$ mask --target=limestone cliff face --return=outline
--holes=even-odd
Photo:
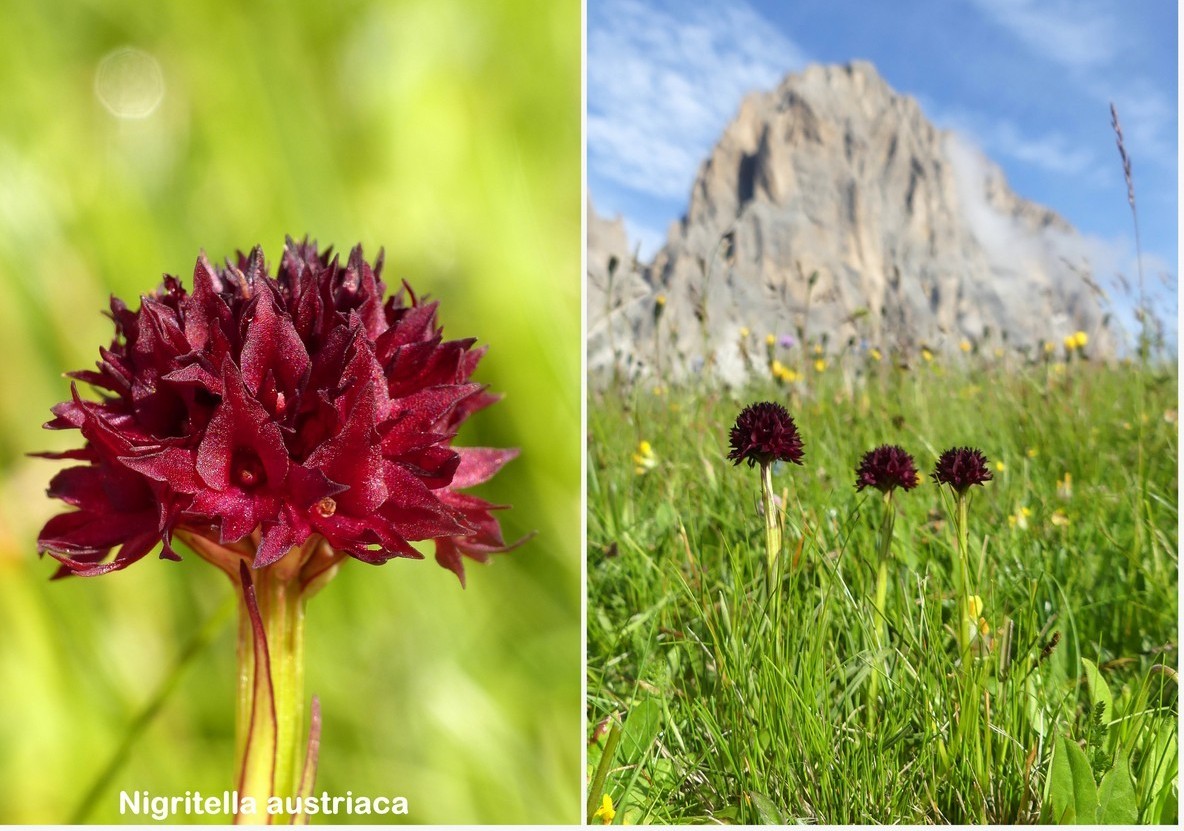
[[[638,334],[638,322],[644,315],[643,308],[653,308],[655,294],[644,278],[644,267],[637,262],[630,248],[624,224],[620,217],[609,220],[598,215],[589,199],[587,206],[587,335],[590,373],[598,374],[615,372],[637,374],[641,371],[639,350],[636,341]]]
[[[802,333],[813,342],[826,335],[829,351],[837,351],[852,340],[882,347],[949,349],[966,339],[976,342],[1007,336],[1009,346],[1062,337],[1080,328],[1090,334],[1091,352],[1104,353],[1114,345],[1101,326],[1102,311],[1088,284],[1083,241],[1061,217],[1012,193],[1000,169],[957,136],[933,127],[912,98],[895,93],[868,63],[812,67],[788,77],[772,92],[749,94],[698,172],[685,217],[671,226],[665,246],[649,265],[626,270],[649,289],[649,299],[635,297],[630,308],[618,308],[618,327],[627,319],[635,364],[652,366],[659,341],[662,375],[681,376],[709,355],[724,377],[737,379],[745,372],[738,345],[744,326],[756,337]],[[604,235],[593,241],[590,211],[589,269],[605,266]],[[604,368],[608,359],[601,344],[590,345],[590,369]],[[589,332],[602,315],[590,293]],[[661,294],[667,303],[655,316],[653,301]]]

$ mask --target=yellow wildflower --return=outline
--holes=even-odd
[[[606,793],[603,797],[601,806],[593,813],[593,820],[598,820],[605,825],[610,825],[614,820],[616,813],[611,796]]]
[[[1045,341],[1044,344],[1044,349],[1045,353],[1052,353],[1055,349],[1055,345],[1050,341]]]
[[[1036,458],[1038,454],[1037,448],[1030,447],[1026,449],[1026,454],[1028,458]]]
[[[1058,480],[1056,484],[1058,496],[1062,499],[1067,500],[1072,497],[1072,477],[1070,472],[1066,471],[1063,478]]]
[[[750,329],[746,326],[742,326],[739,331],[739,335],[741,339],[746,339],[751,335]]]
[[[970,352],[972,348],[971,343],[967,340],[962,340],[959,345],[962,352],[966,353]]]
[[[657,466],[657,460],[650,443],[643,439],[639,444],[637,450],[632,456],[632,460],[635,466],[635,474],[640,476]]]
[[[1005,464],[1002,460],[998,460],[993,463],[994,468],[998,472],[1003,472],[1007,469]]]
[[[927,362],[932,362],[934,357],[932,352],[927,348],[922,348],[921,353],[922,358]]]
[[[771,334],[767,334],[765,341],[767,346],[771,347],[775,345],[776,341],[775,335]]]
[[[791,383],[798,380],[798,374],[777,360],[773,360],[770,369],[772,375],[778,380],[785,383]]]
[[[652,391],[654,396],[660,397],[666,394],[666,389],[662,386],[655,386]]]
[[[664,306],[667,301],[665,294],[658,294],[655,298],[655,303],[659,306]]]
[[[873,347],[869,350],[869,354],[874,361],[880,362],[882,359],[882,354],[878,348]]]
[[[1073,336],[1075,345],[1078,349],[1084,348],[1088,343],[1088,335],[1083,331],[1078,330]]]
[[[971,624],[972,628],[972,635],[976,634],[973,630],[977,629],[977,635],[985,636],[990,633],[990,628],[986,620],[982,615],[984,609],[984,605],[981,597],[977,595],[973,595],[968,598],[967,609],[967,622],[976,621],[978,626]]]
[[[1050,520],[1054,526],[1062,527],[1070,524],[1070,520],[1064,510],[1057,508],[1050,517]]]
[[[1010,527],[1017,527],[1022,530],[1026,530],[1029,526],[1028,519],[1032,514],[1031,509],[1025,506],[1021,506],[1015,515],[1009,515],[1008,520]]]
[[[816,372],[820,373],[824,372],[827,367],[827,363],[823,358],[819,358],[815,360],[814,365]]]

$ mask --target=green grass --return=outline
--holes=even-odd
[[[1091,364],[977,367],[920,363],[909,372],[875,364],[859,379],[848,356],[843,381],[835,365],[794,389],[759,384],[745,390],[641,389],[594,394],[589,406],[588,487],[588,717],[590,726],[589,777],[601,762],[606,724],[623,719],[622,739],[611,760],[605,789],[617,806],[616,822],[1013,823],[1061,817],[1073,786],[1063,757],[1054,767],[1054,748],[1062,735],[1084,749],[1091,788],[1100,780],[1110,814],[1147,822],[1176,821],[1176,708],[1175,678],[1153,667],[1177,663],[1177,381],[1174,371]],[[855,492],[853,471],[864,451],[884,442],[904,445],[927,475],[941,450],[961,443],[978,447],[1002,467],[984,487],[974,487],[969,513],[971,557],[991,641],[966,670],[958,660],[955,633],[953,503],[929,479],[911,492],[899,493],[885,610],[887,645],[877,652],[873,603],[881,503],[876,491]],[[805,441],[805,466],[777,465],[773,486],[787,497],[779,613],[766,602],[758,471],[726,462],[728,430],[743,404],[768,399],[787,404]],[[631,458],[642,439],[651,443],[657,466],[639,475]],[[866,713],[869,677],[881,669],[876,715]],[[1112,796],[1130,782],[1134,808]]]
[[[320,696],[323,721],[318,793],[407,797],[411,823],[574,822],[579,818],[580,762],[580,289],[580,3],[536,0],[484,4],[465,0],[384,0],[146,3],[129,0],[19,0],[4,3],[5,48],[0,60],[0,411],[0,823],[66,822],[206,620],[232,592],[227,580],[194,556],[173,564],[150,557],[117,575],[49,582],[55,564],[34,554],[41,523],[64,507],[44,496],[56,464],[24,454],[76,445],[79,435],[42,431],[52,405],[70,396],[63,372],[92,366],[113,332],[102,312],[112,292],[133,303],[170,271],[188,284],[199,249],[216,260],[259,243],[274,266],[286,233],[346,249],[361,241],[370,257],[386,247],[386,280],[438,298],[445,337],[475,337],[490,348],[474,378],[506,398],[471,420],[457,444],[521,448],[521,455],[481,491],[484,498],[513,506],[500,515],[507,538],[539,532],[525,547],[470,569],[467,589],[432,562],[350,563],[308,607],[306,690]],[[234,623],[227,622],[191,662],[97,800],[87,821],[117,823],[120,790],[183,796],[188,789],[219,794],[234,783]],[[114,118],[94,95],[96,71],[105,55],[130,44],[156,57],[166,86],[159,108],[143,120]],[[382,817],[336,816],[336,822],[386,821]]]

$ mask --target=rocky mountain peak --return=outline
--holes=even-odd
[[[934,127],[913,98],[895,92],[867,61],[837,66],[814,65],[787,77],[773,91],[749,93],[696,174],[685,216],[671,226],[664,248],[615,282],[634,298],[614,312],[621,340],[633,344],[631,362],[638,371],[678,376],[709,359],[727,379],[739,380],[750,368],[741,339],[771,333],[825,340],[831,352],[852,344],[907,351],[923,343],[935,351],[1004,337],[1011,346],[1054,340],[1079,329],[1088,332],[1095,352],[1113,348],[1097,299],[1090,290],[1082,240],[1057,213],[1012,192],[1001,169],[960,136]],[[593,337],[599,311],[589,305],[589,365],[594,371],[610,362],[606,346]],[[602,256],[589,241],[589,272]],[[650,301],[664,300],[659,315],[641,297],[647,289]]]

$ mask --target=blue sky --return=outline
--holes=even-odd
[[[588,189],[598,213],[624,216],[631,238],[647,257],[662,244],[668,224],[683,214],[696,170],[750,89],[772,89],[784,75],[813,62],[842,63],[855,59],[870,60],[893,89],[916,98],[929,118],[941,127],[956,130],[1003,167],[1013,191],[1054,209],[1097,244],[1096,274],[1107,287],[1116,272],[1135,278],[1134,235],[1120,161],[1109,121],[1109,102],[1115,102],[1132,162],[1148,292],[1165,305],[1163,316],[1176,323],[1178,152],[1177,8],[1172,0],[866,0],[814,0],[723,2],[692,0],[587,0]]]

